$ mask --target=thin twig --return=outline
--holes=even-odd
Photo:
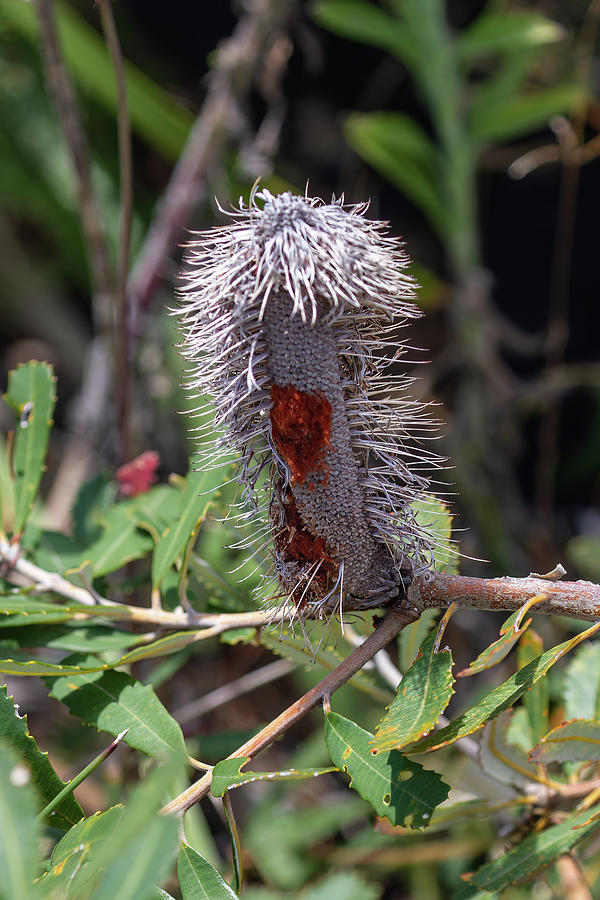
[[[110,254],[103,221],[94,191],[88,147],[74,90],[62,57],[53,12],[53,0],[36,0],[46,80],[54,101],[74,171],[78,205],[91,280],[92,312],[96,337],[88,349],[86,372],[78,400],[74,406],[70,431],[55,487],[51,492],[45,522],[60,529],[68,523],[68,514],[79,486],[87,478],[94,463],[100,427],[104,435],[110,432],[110,367],[111,351],[116,354],[112,313],[116,288],[110,260]],[[87,402],[92,395],[95,403]]]
[[[600,618],[600,585],[586,581],[558,581],[532,576],[521,578],[504,577],[491,579],[428,572],[415,580],[409,589],[407,599],[416,614],[427,608],[447,609],[454,601],[462,608],[514,612],[535,595],[543,593],[547,599],[535,606],[536,614],[563,616],[576,619],[596,621]],[[102,614],[113,618],[180,629],[219,625],[228,621],[232,623],[229,627],[255,626],[284,621],[292,615],[290,608],[221,614],[193,613],[180,609],[172,611],[125,605],[111,601],[92,591],[74,585],[59,575],[41,568],[20,555],[17,547],[3,541],[0,544],[0,568],[5,579],[14,584],[44,592],[51,591],[68,600],[89,607],[76,612],[78,617],[97,616],[101,605]]]
[[[305,716],[320,703],[325,695],[330,695],[343,685],[408,624],[415,619],[413,615],[401,610],[390,612],[372,634],[343,661],[338,667],[271,722],[256,735],[231,754],[229,758],[254,757],[286,732],[294,724]],[[171,814],[184,812],[209,792],[213,773],[209,772],[161,809],[163,813]]]
[[[193,127],[184,150],[174,170],[169,183],[157,206],[155,215],[129,280],[129,291],[134,319],[132,329],[134,337],[140,332],[139,315],[147,309],[162,278],[171,253],[179,240],[194,208],[203,194],[207,172],[214,161],[221,156],[243,101],[251,87],[256,70],[273,37],[291,7],[290,0],[254,0],[248,6],[248,11],[239,21],[230,39],[220,45],[202,109]]]
[[[119,155],[121,224],[117,272],[116,313],[114,318],[115,336],[115,349],[117,353],[117,365],[115,369],[118,374],[117,384],[119,399],[119,425],[121,457],[123,461],[129,458],[130,452],[129,428],[130,380],[130,350],[129,345],[127,280],[128,276],[133,214],[133,173],[131,131],[124,62],[112,10],[112,0],[97,0],[103,30],[113,65],[117,91],[117,114]]]
[[[296,664],[287,660],[279,659],[246,674],[173,711],[173,715],[180,724],[196,719],[217,708],[257,688],[274,681],[288,674],[297,668]]]
[[[46,79],[55,103],[75,174],[78,204],[80,212],[91,274],[94,316],[98,333],[110,334],[110,309],[114,288],[109,252],[101,217],[94,193],[88,149],[73,88],[62,59],[53,13],[52,0],[36,0]]]

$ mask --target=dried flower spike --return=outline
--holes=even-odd
[[[418,443],[431,426],[423,406],[404,396],[409,378],[389,372],[404,347],[397,340],[398,327],[421,314],[412,302],[415,284],[404,271],[409,261],[399,241],[386,235],[386,223],[364,219],[365,205],[344,207],[342,198],[331,203],[287,193],[275,196],[264,190],[231,214],[235,222],[198,235],[190,244],[181,313],[184,354],[195,363],[191,389],[212,396],[217,413],[208,430],[223,429],[216,450],[235,448],[240,455],[239,473],[245,517],[263,516],[263,545],[271,546],[279,597],[291,598],[301,616],[324,616],[335,610],[376,608],[402,595],[413,574],[430,566],[434,538],[420,528],[410,504],[423,497],[429,484],[425,474],[438,459]],[[218,463],[218,451],[208,464]]]

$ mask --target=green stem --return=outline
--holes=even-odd
[[[243,886],[243,863],[240,838],[234,816],[229,792],[227,790],[222,798],[227,827],[231,841],[233,862],[233,883],[232,888],[236,894],[240,894]]]
[[[129,729],[125,729],[86,767],[74,778],[66,784],[64,788],[50,801],[38,815],[37,820],[39,822],[43,821],[50,813],[54,811],[64,798],[70,794],[115,750],[127,733]]]

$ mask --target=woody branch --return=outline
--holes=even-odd
[[[408,591],[408,600],[413,611],[419,614],[426,608],[446,609],[454,602],[461,608],[513,612],[534,596],[544,594],[547,598],[536,605],[536,613],[592,621],[600,618],[600,585],[585,581],[562,581],[532,576],[523,578],[505,577],[488,579],[437,573],[427,573],[416,578]],[[266,625],[290,616],[290,610],[262,610],[243,613],[195,613],[181,609],[171,611],[120,604],[100,596],[97,592],[73,584],[56,573],[50,572],[32,563],[20,554],[16,546],[0,540],[0,573],[11,584],[57,595],[68,601],[83,605],[77,611],[77,617],[98,616],[97,605],[102,605],[107,616],[121,620],[131,620],[150,625],[160,625],[166,628],[190,628],[224,626],[231,621],[231,628],[240,626],[240,618],[244,617],[244,624]]]

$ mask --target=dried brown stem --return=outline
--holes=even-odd
[[[278,716],[256,735],[231,754],[229,758],[254,757],[287,731],[294,724],[316,707],[322,700],[343,685],[357,672],[380,650],[384,647],[408,624],[414,620],[414,616],[402,610],[389,612],[383,621],[367,639],[358,647],[332,672]],[[213,773],[209,772],[163,808],[162,812],[171,814],[184,812],[209,792]]]

